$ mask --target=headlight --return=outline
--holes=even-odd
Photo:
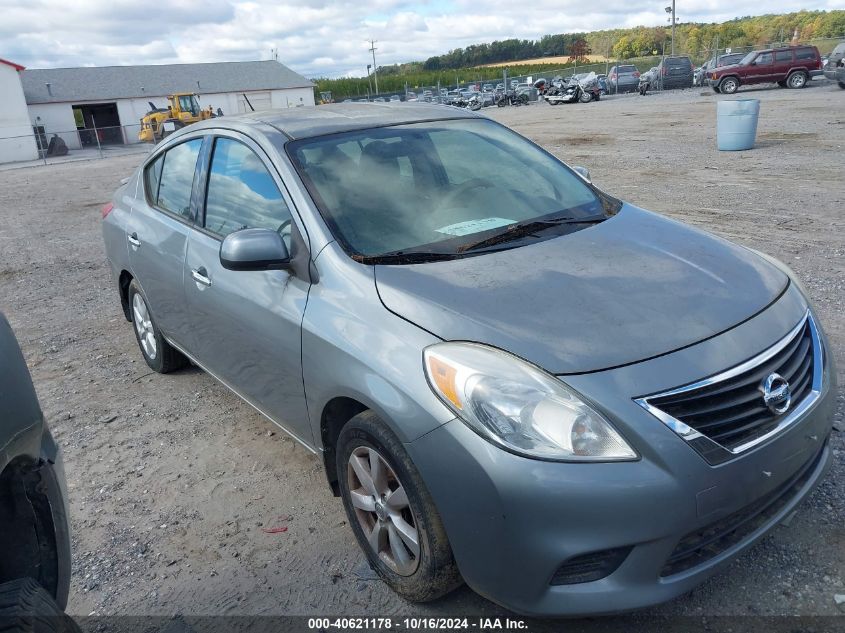
[[[475,431],[493,443],[510,451],[533,458],[564,461],[610,461],[635,459],[637,455],[605,418],[579,398],[575,392],[559,380],[511,354],[479,344],[446,342],[433,345],[424,350],[424,365],[428,380],[433,390],[450,409]]]

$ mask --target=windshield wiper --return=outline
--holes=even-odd
[[[598,216],[588,216],[583,218],[563,217],[530,221],[523,224],[515,224],[510,226],[503,232],[481,240],[463,245],[458,248],[458,252],[465,252],[488,247],[518,239],[550,226],[569,224],[589,224],[602,222],[608,218],[603,215]]]
[[[444,261],[462,257],[460,253],[454,253],[427,251],[398,251],[391,253],[387,253],[380,255],[355,257],[359,262],[370,265],[383,264],[411,264]]]

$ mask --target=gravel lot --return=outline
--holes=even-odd
[[[151,373],[143,362],[108,275],[100,232],[100,207],[141,159],[132,156],[0,172],[0,306],[14,326],[32,371],[44,411],[65,452],[74,534],[74,570],[68,611],[73,614],[416,614],[503,614],[502,610],[465,588],[429,606],[410,606],[366,575],[340,502],[330,495],[318,460],[203,372],[192,368],[166,377]],[[723,154],[715,151],[715,95],[706,91],[621,97],[590,104],[493,109],[484,112],[526,134],[568,162],[589,167],[597,185],[637,205],[652,209],[769,253],[788,263],[801,276],[822,318],[839,365],[839,384],[845,384],[845,182],[841,158],[845,141],[845,119],[840,104],[845,92],[823,81],[803,90],[743,90],[763,102],[756,150]],[[687,596],[624,621],[628,628],[643,629],[667,615],[836,615],[835,594],[845,594],[845,403],[840,394],[833,444],[836,464],[827,479],[786,526],[782,526],[724,572]],[[261,528],[287,526],[287,532],[268,534]]]

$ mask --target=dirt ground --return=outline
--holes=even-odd
[[[366,574],[340,502],[329,493],[319,460],[204,373],[194,368],[166,376],[151,373],[143,361],[108,275],[100,232],[100,210],[118,184],[141,160],[133,156],[0,172],[0,307],[11,321],[28,360],[45,414],[65,453],[74,541],[73,577],[68,611],[73,614],[412,614],[416,615],[503,614],[503,610],[464,588],[431,605],[408,605]],[[720,153],[715,150],[715,95],[705,91],[614,98],[591,104],[553,107],[544,104],[483,111],[544,145],[567,162],[588,167],[600,187],[637,205],[663,213],[772,254],[789,264],[804,282],[827,330],[839,368],[839,384],[845,384],[845,183],[841,158],[845,141],[844,91],[822,81],[802,91],[760,89],[740,93],[763,101],[756,149],[744,153]],[[837,614],[834,594],[845,594],[845,404],[840,394],[834,440],[835,468],[787,526],[781,526],[728,569],[685,597],[621,621],[629,629],[646,628],[651,619],[672,615]],[[269,534],[262,529],[282,526],[288,531]]]

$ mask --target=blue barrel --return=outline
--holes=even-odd
[[[732,151],[747,150],[753,148],[755,142],[760,103],[759,99],[740,99],[738,100],[720,100],[717,105],[717,146],[719,151]]]

